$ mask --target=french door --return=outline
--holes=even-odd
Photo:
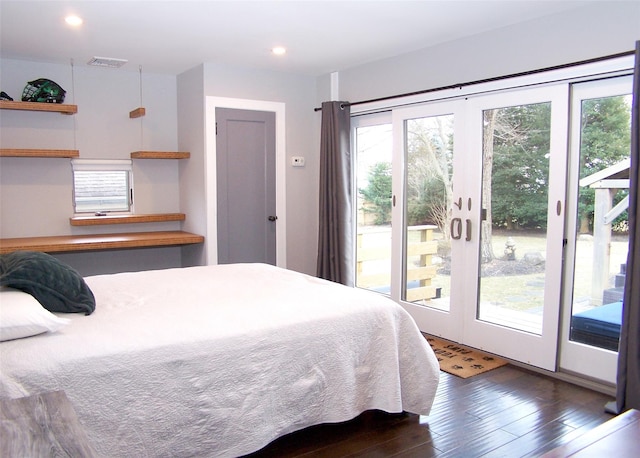
[[[630,64],[624,60],[593,67],[591,75],[609,75],[596,81],[580,71],[556,82],[476,94],[468,93],[463,97],[447,94],[441,101],[395,107],[377,114],[352,118],[357,165],[358,229],[356,285],[387,294],[410,312],[421,330],[541,368],[576,373],[600,381],[615,384],[618,336],[615,327],[620,318],[628,244],[626,210],[628,190],[631,88]],[[586,325],[595,321],[600,328],[594,333]]]
[[[621,319],[621,303],[624,290],[628,244],[626,212],[628,205],[630,134],[630,115],[632,78],[628,76],[577,84],[572,87],[570,143],[570,180],[568,191],[566,265],[563,298],[564,307],[561,338],[560,366],[563,370],[588,375],[595,379],[615,384],[617,369],[619,330]]]
[[[453,101],[424,106],[394,110],[392,120],[394,141],[393,210],[393,239],[402,242],[393,253],[392,297],[400,302],[412,315],[421,330],[459,342],[464,342],[463,325],[464,317],[462,304],[468,303],[474,295],[468,288],[460,286],[466,276],[460,276],[465,269],[468,246],[464,245],[470,226],[459,218],[466,209],[466,187],[478,164],[466,151],[465,101]]]
[[[367,183],[358,184],[359,195],[370,212],[382,209],[366,191],[386,173],[392,176],[391,192],[383,202],[389,206],[389,221],[386,225],[364,224],[370,233],[381,231],[388,246],[389,279],[378,278],[366,284],[360,280],[368,276],[356,274],[358,286],[382,290],[404,306],[413,316],[421,330],[546,369],[555,370],[556,357],[562,261],[567,132],[567,96],[562,87],[548,87],[495,94],[393,110],[391,117],[391,137],[393,141],[389,169],[370,170]],[[364,265],[368,254],[374,253],[376,245],[369,236],[369,246],[361,239],[358,243],[359,265]],[[361,155],[359,140],[356,154]],[[376,282],[389,285],[375,287]]]
[[[395,207],[396,219],[403,222],[396,231],[405,242],[396,261],[402,266],[399,297],[423,330],[545,369],[555,370],[561,278],[566,162],[566,139],[567,112],[566,89],[549,87],[480,96],[436,106],[395,111],[393,120],[397,159],[402,165],[396,176],[395,196],[403,195],[402,204]],[[412,292],[416,287],[412,270],[428,263],[432,271],[421,276],[437,290],[415,297]],[[412,249],[416,226],[432,226],[431,246],[424,245],[416,252]],[[425,209],[415,207],[424,200],[420,192],[435,195],[441,200]]]
[[[549,370],[555,370],[556,366],[562,271],[565,203],[568,106],[565,85],[559,85],[479,97],[469,100],[468,148],[474,158],[476,175],[468,179],[465,196],[469,203],[461,219],[470,219],[471,230],[465,257],[470,267],[464,270],[464,284],[474,285],[472,296],[464,304],[463,343]]]

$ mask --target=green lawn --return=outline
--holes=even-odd
[[[545,272],[520,275],[482,277],[482,300],[489,300],[496,305],[507,307],[514,310],[527,310],[541,306],[544,283]],[[576,259],[574,275],[574,300],[588,300],[591,294],[592,281],[591,276],[593,252],[593,242],[589,240],[578,240],[576,247]],[[534,252],[546,253],[546,238],[542,235],[512,232],[511,236],[516,243],[516,261],[521,260],[525,253]],[[620,265],[626,262],[628,244],[625,237],[614,237],[611,246],[610,272],[612,276],[619,272]],[[507,234],[494,234],[492,239],[495,255],[499,257],[503,256]],[[431,283],[442,288],[442,297],[450,296],[449,279],[448,275],[438,275]]]

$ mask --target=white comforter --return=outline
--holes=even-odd
[[[239,264],[104,275],[85,278],[97,300],[96,310],[91,316],[69,315],[73,322],[59,332],[0,343],[0,396],[13,398],[53,390],[65,390],[97,451],[104,456],[143,457],[236,456],[255,451],[282,435],[317,423],[346,421],[369,409],[429,414],[439,378],[438,362],[410,316],[399,305],[377,294],[346,287],[295,272],[259,264]]]

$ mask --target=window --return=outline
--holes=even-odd
[[[74,191],[73,196],[75,213],[132,212],[133,194],[132,165],[131,160],[87,160],[77,159],[72,161]]]

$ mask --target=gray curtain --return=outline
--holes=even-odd
[[[618,362],[616,406],[616,413],[621,413],[631,408],[640,409],[640,227],[638,219],[640,212],[638,189],[640,182],[639,168],[640,162],[640,134],[639,130],[640,120],[640,41],[636,41],[633,89],[631,146],[631,159],[629,193],[630,197],[628,210],[629,222],[629,247],[623,304],[623,313]]]
[[[354,286],[353,235],[351,153],[350,144],[350,108],[348,102],[322,102],[321,142],[320,149],[319,221],[317,272],[318,277],[341,283],[350,286]]]

